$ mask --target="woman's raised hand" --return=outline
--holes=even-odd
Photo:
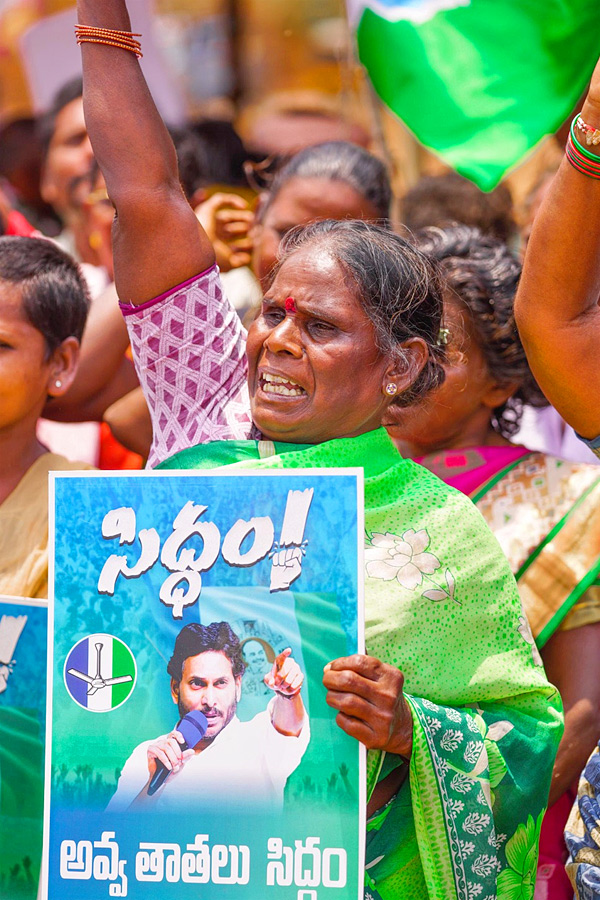
[[[117,211],[113,234],[115,280],[120,300],[129,303],[138,304],[148,301],[207,269],[213,264],[215,256],[212,245],[202,230],[181,189],[175,149],[146,84],[136,55],[125,48],[83,42],[82,49],[84,84],[83,94],[86,123],[95,156],[106,181],[108,193]],[[132,30],[125,0],[77,0],[79,24],[128,32]]]
[[[525,257],[522,276],[515,303],[515,314],[521,338],[533,373],[546,396],[564,418],[579,434],[592,439],[600,434],[600,370],[596,363],[600,341],[600,309],[598,305],[600,294],[600,179],[577,169],[565,158],[545,195],[534,222]],[[594,129],[600,129],[600,62],[596,67],[581,114],[583,121]],[[600,144],[586,148],[600,159]]]
[[[325,667],[323,683],[327,690],[326,703],[339,712],[335,720],[345,732],[360,741],[369,749],[379,749],[409,759],[412,751],[413,725],[411,712],[403,693],[404,676],[398,669],[370,656],[356,654],[352,656],[334,660]]]

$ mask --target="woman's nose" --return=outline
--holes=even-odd
[[[301,357],[303,353],[303,345],[300,331],[292,316],[286,316],[283,320],[276,325],[271,331],[265,341],[265,345],[267,349],[274,353],[286,352],[297,358]]]

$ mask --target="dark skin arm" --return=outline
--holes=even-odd
[[[412,754],[413,724],[411,712],[403,693],[404,676],[399,670],[372,657],[358,654],[349,657],[337,659],[327,665],[324,672],[323,683],[327,690],[326,703],[338,711],[336,722],[346,733],[360,741],[369,749],[378,749],[401,756],[407,762]],[[406,774],[406,767],[401,767],[390,774],[384,781],[377,785],[368,806],[368,816],[385,804],[395,794]]]
[[[144,458],[148,457],[152,441],[152,424],[147,404],[141,388],[139,387],[109,406],[104,415],[104,420],[109,426],[114,437],[129,450],[139,454]]]
[[[85,118],[95,156],[106,180],[108,193],[116,209],[117,215],[113,229],[113,242],[115,281],[118,294],[123,302],[139,304],[149,300],[210,267],[214,262],[214,250],[185,198],[179,182],[175,149],[149,92],[137,59],[133,53],[112,47],[87,43],[82,45]],[[81,24],[132,31],[125,0],[78,0],[78,17]]]
[[[557,686],[562,696],[565,714],[565,730],[559,746],[552,774],[549,803],[554,803],[571,785],[579,776],[590,754],[596,745],[600,736],[600,623],[580,627],[572,630],[556,632],[542,650],[542,656],[549,681]]]
[[[600,368],[596,365],[600,333],[600,181],[579,173],[564,159],[535,219],[525,258],[523,272],[515,304],[516,319],[531,368],[546,396],[570,425],[585,437],[592,438],[600,434],[600,407],[595,400],[600,392]],[[600,63],[596,68],[581,114],[584,122],[600,129]],[[596,154],[600,147],[591,148]]]

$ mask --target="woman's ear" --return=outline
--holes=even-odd
[[[481,403],[486,407],[492,410],[502,406],[509,398],[515,394],[519,387],[519,383],[510,383],[506,384],[492,383],[481,397]]]
[[[80,344],[76,337],[68,337],[53,351],[49,364],[49,372],[47,393],[50,398],[57,398],[63,396],[71,386],[75,378],[79,361],[80,349]]]
[[[392,402],[398,396],[407,390],[416,380],[425,366],[429,358],[429,349],[423,338],[415,337],[409,339],[401,344],[399,354],[393,359],[385,370],[382,382],[382,393]]]

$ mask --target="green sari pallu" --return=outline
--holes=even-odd
[[[363,467],[365,474],[366,568],[365,578],[366,644],[368,653],[402,670],[414,725],[414,742],[408,778],[394,799],[368,823],[365,897],[386,900],[494,900],[528,900],[533,897],[539,832],[546,804],[552,765],[562,730],[561,700],[533,658],[531,635],[510,569],[496,542],[471,501],[416,464],[400,458],[383,428],[355,438],[335,440],[314,446],[244,441],[210,443],[183,451],[159,466],[164,469],[198,469],[232,465],[243,468]],[[369,797],[378,781],[403,762],[400,758],[369,750],[367,768]]]

